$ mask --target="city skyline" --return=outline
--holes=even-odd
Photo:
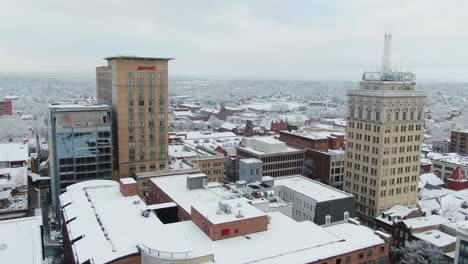
[[[468,81],[463,71],[467,56],[463,49],[468,40],[468,35],[460,34],[467,19],[463,12],[468,4],[462,1],[439,2],[433,1],[398,1],[389,6],[382,1],[328,2],[324,4],[298,1],[286,6],[279,2],[227,2],[219,3],[208,1],[193,3],[174,1],[168,3],[143,1],[134,4],[135,12],[129,12],[130,5],[109,3],[105,1],[62,5],[54,1],[47,1],[39,3],[18,1],[10,4],[8,9],[0,11],[0,28],[4,33],[4,41],[0,46],[0,55],[4,58],[0,64],[0,72],[48,72],[92,74],[90,65],[99,66],[104,64],[103,57],[116,55],[165,56],[176,58],[173,65],[174,76],[219,76],[229,78],[292,79],[356,81],[363,71],[379,69],[380,63],[381,45],[385,31],[391,31],[395,40],[393,62],[394,69],[411,70],[417,74],[418,80],[449,81]]]

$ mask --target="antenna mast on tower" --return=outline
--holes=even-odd
[[[387,33],[385,34],[384,47],[382,61],[382,73],[390,73],[391,71],[391,43],[392,35]]]

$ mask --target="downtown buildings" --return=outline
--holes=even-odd
[[[412,207],[416,205],[420,169],[421,147],[423,139],[425,96],[425,92],[416,90],[415,75],[409,72],[392,72],[390,68],[390,46],[391,36],[386,34],[382,72],[365,72],[359,85],[359,89],[348,90],[348,103],[347,140],[345,178],[345,190],[355,195],[357,212],[361,215],[373,218],[396,204]]]
[[[107,57],[108,66],[96,67],[98,102],[112,105],[114,156],[114,179],[131,176],[135,172],[142,172],[160,170],[168,167],[168,63],[170,58],[137,57],[129,56]]]
[[[388,263],[390,236],[363,226],[353,219],[353,205],[343,205],[339,218],[330,217],[324,210],[333,211],[334,206],[314,207],[313,201],[353,199],[351,195],[341,192],[322,192],[322,188],[333,189],[300,176],[281,177],[261,183],[270,187],[268,194],[263,194],[255,188],[233,184],[208,183],[206,174],[196,174],[151,178],[149,184],[149,194],[146,205],[137,194],[137,184],[132,178],[120,179],[120,183],[98,180],[79,183],[69,187],[60,197],[64,222],[63,232],[64,248],[64,259],[66,263],[240,263],[328,263]],[[319,214],[311,218],[326,222],[318,224],[295,213],[296,206],[299,211]],[[111,199],[113,206],[108,206]]]
[[[49,158],[50,166],[52,205],[53,205],[57,216],[59,216],[60,209],[58,203],[58,198],[60,194],[68,185],[87,180],[104,179],[112,179],[112,145],[111,108],[106,105],[95,105],[91,106],[72,104],[55,104],[50,106],[49,111],[49,146],[50,154]]]

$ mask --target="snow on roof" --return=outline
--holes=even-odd
[[[395,205],[389,209],[378,216],[375,218],[379,220],[379,221],[387,223],[387,224],[392,225],[394,220],[402,219],[415,210],[417,210],[417,208],[411,208],[396,204],[398,205]]]
[[[0,162],[25,161],[29,160],[29,153],[28,145],[26,144],[12,143],[8,143],[4,144],[0,144]]]
[[[445,233],[435,229],[431,229],[433,230],[430,230],[418,233],[414,233],[413,236],[421,240],[423,240],[439,248],[446,247],[444,246],[454,245],[456,242],[456,237]]]
[[[176,158],[184,158],[195,157],[197,156],[197,152],[190,148],[186,146],[182,145],[172,145],[172,144],[168,146],[168,150],[169,156]]]
[[[260,163],[263,161],[253,158],[247,158],[245,159],[240,159],[239,163],[240,162],[249,164]]]
[[[432,164],[432,161],[430,159],[426,158],[421,158],[420,161],[422,165],[428,165]]]
[[[237,125],[229,122],[225,122],[219,127],[221,128],[229,130],[233,130],[233,129],[237,128]]]
[[[278,186],[284,186],[288,188],[311,198],[319,202],[354,197],[349,194],[321,183],[312,180],[300,175],[296,175],[294,176],[289,176],[274,178],[274,185],[277,189]]]
[[[165,225],[152,213],[147,217],[141,216],[141,211],[147,208],[138,196],[125,197],[120,194],[118,184],[112,181],[95,180],[68,186],[66,192],[60,196],[62,204],[71,203],[64,208],[65,220],[79,216],[67,224],[71,239],[86,235],[74,243],[72,247],[80,263],[90,259],[97,263],[108,262],[132,254],[138,253],[137,245],[142,244],[156,250],[168,252],[188,252],[190,257],[203,256],[213,254],[216,262],[229,264],[254,262],[261,263],[306,263],[379,245],[385,242],[370,229],[355,224],[343,223],[323,228],[309,221],[297,222],[280,212],[269,212],[271,220],[266,231],[225,239],[213,241],[197,226],[190,220]],[[177,198],[176,204],[185,199],[197,198],[196,204],[206,199],[217,199],[217,191],[213,189],[188,190],[182,185],[182,191],[173,189],[180,183],[185,183],[185,179],[179,180],[174,176],[163,179],[152,179],[173,192],[170,197]],[[175,186],[170,186],[170,179],[175,179]],[[247,204],[242,204],[244,211],[248,206],[254,207]],[[185,197],[172,196],[175,192]],[[232,203],[237,206],[238,200],[233,199]],[[288,243],[278,243],[281,241],[288,241]],[[98,222],[96,213],[102,226]],[[112,206],[108,205],[112,200]]]
[[[0,246],[4,244],[6,245],[5,247],[0,249],[0,259],[2,263],[21,263],[42,264],[42,242],[40,226],[42,225],[41,217],[29,217],[27,218],[21,218],[10,220],[0,221]]]
[[[440,161],[442,162],[445,162],[457,165],[464,166],[464,167],[468,166],[468,157],[459,155],[460,154],[454,153],[447,153],[443,155],[439,154],[438,156],[432,155],[435,156],[430,159]],[[429,153],[428,156],[429,158]]]
[[[411,228],[416,229],[427,227],[440,225],[451,221],[446,218],[438,215],[428,215],[430,216],[421,217],[417,217],[404,220],[403,221],[407,227]]]
[[[424,173],[426,174],[421,174],[419,180],[419,186],[418,184],[419,189],[423,188],[427,183],[435,186],[439,186],[444,185],[444,183],[438,176],[433,173]]]
[[[186,139],[204,139],[230,137],[236,137],[237,135],[232,132],[182,132],[186,134]]]
[[[185,110],[187,111],[174,111],[173,114],[177,117],[193,116],[192,115],[194,114],[189,110]]]
[[[21,166],[23,167],[9,168],[0,168],[0,175],[11,176],[9,177],[1,177],[0,180],[0,189],[11,188],[15,188],[19,186],[26,185],[27,185],[27,179],[28,171],[26,166]]]
[[[418,197],[420,200],[424,200],[431,199],[439,197],[443,197],[456,191],[438,186],[433,186],[429,184],[427,184],[418,192]]]
[[[220,200],[211,202],[201,201],[193,201],[192,207],[209,220],[212,224],[218,224],[237,221],[243,219],[249,219],[259,217],[267,215],[259,209],[247,203],[250,201],[246,198],[242,197],[243,198],[238,198],[226,200]],[[221,202],[231,207],[232,211],[231,213],[222,212],[219,208],[218,202]],[[239,218],[240,214],[243,217]]]
[[[436,198],[432,199],[418,201],[418,205],[421,209],[422,211],[427,212],[432,212],[430,211],[441,209],[441,205],[440,204]]]
[[[295,135],[306,138],[317,140],[324,140],[330,138],[334,138],[337,136],[345,136],[345,133],[340,132],[336,131],[322,131],[318,132],[314,131],[303,131],[300,130],[296,131],[291,131],[293,132],[286,131],[282,131],[282,133],[290,134]]]
[[[129,177],[125,177],[127,178],[122,178],[121,177],[120,182],[125,185],[128,184],[136,184],[136,182],[133,178]]]

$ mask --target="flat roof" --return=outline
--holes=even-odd
[[[456,243],[456,237],[445,233],[435,229],[434,229],[422,232],[413,234],[413,236],[421,240],[423,240],[439,248],[440,248],[451,245]]]
[[[295,175],[291,176],[281,177],[274,178],[274,187],[283,186],[309,197],[319,202],[346,198],[353,197],[353,195],[347,193],[334,188],[329,186],[307,178],[303,176],[299,175]]]
[[[413,228],[414,229],[432,226],[440,225],[445,223],[452,222],[446,218],[439,215],[428,215],[430,216],[421,217],[417,217],[404,220],[403,221],[407,227]]]
[[[133,178],[129,177],[125,177],[127,178],[122,178],[119,180],[123,183],[121,184],[136,184],[136,182]]]
[[[163,60],[167,61],[175,59],[173,58],[155,57],[147,57],[135,56],[117,55],[118,56],[114,56],[103,58],[106,60],[148,60],[152,61],[157,60]]]
[[[7,161],[5,162],[18,161],[25,161],[29,160],[29,149],[27,144],[13,143],[6,143],[4,144],[0,144],[0,162]]]
[[[0,249],[0,259],[2,263],[23,263],[42,264],[42,238],[40,226],[42,225],[41,217],[28,217],[26,218],[21,218],[10,220],[0,221],[0,245],[6,244],[6,247]]]
[[[107,111],[111,109],[111,106],[104,104],[95,105],[89,104],[83,104],[63,103],[54,103],[49,106],[51,109],[55,109],[57,111],[68,111],[72,110],[77,111],[81,111],[100,110],[105,110]]]
[[[73,244],[72,248],[80,263],[90,259],[97,263],[104,263],[133,254],[139,254],[138,245],[144,245],[157,251],[169,254],[173,252],[187,252],[189,257],[213,255],[217,263],[235,264],[240,263],[305,263],[312,262],[386,243],[369,228],[351,223],[342,223],[323,228],[309,221],[298,222],[279,212],[267,212],[270,219],[267,230],[247,235],[214,241],[190,220],[176,223],[164,224],[151,212],[148,217],[141,216],[141,211],[148,208],[137,195],[125,197],[121,195],[117,182],[105,180],[92,180],[68,186],[67,191],[60,196],[61,204],[71,203],[64,208],[64,221],[78,217],[67,224],[70,240],[85,235]],[[179,201],[196,197],[200,201],[217,197],[215,188],[211,189],[189,190],[184,186],[176,194],[182,194],[186,197],[171,196]],[[178,184],[186,182],[184,178],[178,179],[178,176],[153,179],[167,188],[179,188]],[[169,186],[171,179],[175,179],[174,186]],[[281,241],[288,241],[288,243],[278,243]],[[189,195],[182,193],[194,193]],[[112,200],[112,206],[108,205]]]

